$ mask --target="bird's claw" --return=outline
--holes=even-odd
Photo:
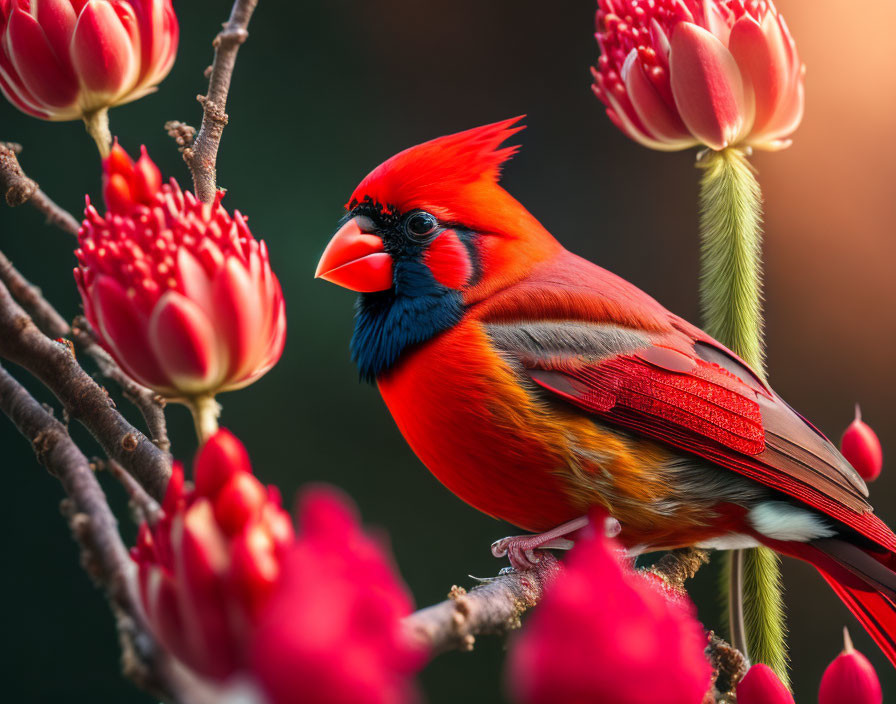
[[[516,571],[524,571],[532,569],[541,561],[541,556],[535,551],[554,549],[567,550],[573,547],[574,542],[565,536],[573,534],[588,525],[588,517],[579,517],[542,534],[519,536],[510,536],[494,542],[491,546],[491,552],[496,557],[501,558],[506,556]]]
[[[549,549],[570,549],[573,545],[573,541],[564,538],[544,539],[540,536],[511,536],[494,542],[491,547],[492,555],[498,558],[507,557],[515,571],[525,571],[534,568],[541,560],[541,556],[535,551]]]
[[[518,536],[501,539],[492,544],[491,549],[493,555],[498,558],[507,557],[515,571],[523,571],[534,568],[541,558],[536,556],[533,548],[527,546],[532,537]]]

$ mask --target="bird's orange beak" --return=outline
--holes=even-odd
[[[319,262],[315,276],[352,290],[363,293],[389,290],[393,284],[392,257],[385,252],[382,239],[378,236],[364,231],[363,226],[370,222],[364,217],[355,217],[350,220],[337,231],[327,246]]]

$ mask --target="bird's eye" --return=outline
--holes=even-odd
[[[412,239],[419,240],[425,239],[436,231],[438,224],[437,219],[430,213],[423,211],[416,211],[408,216],[405,223],[405,228],[407,233]]]

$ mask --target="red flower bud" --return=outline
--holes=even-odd
[[[287,545],[278,545],[262,523],[254,522],[238,535],[232,543],[231,555],[232,559],[231,576],[238,592],[245,603],[251,618],[256,619],[267,601],[280,575],[280,555]]]
[[[794,704],[794,698],[790,691],[780,680],[771,668],[762,663],[757,663],[750,668],[742,680],[738,683],[736,691],[738,704]]]
[[[595,95],[606,105],[608,116],[626,135],[646,146],[661,150],[680,150],[702,143],[715,151],[735,144],[765,149],[779,149],[790,145],[788,138],[801,121],[804,99],[803,78],[804,70],[789,30],[772,3],[741,0],[658,0],[646,4],[637,0],[598,0],[596,37],[602,53],[596,69],[592,69]]]
[[[49,120],[71,120],[85,117],[99,110],[134,100],[152,91],[172,68],[178,43],[178,24],[170,0],[0,0],[0,90],[13,105],[30,115]]]
[[[203,489],[185,490],[181,465],[177,465],[166,494],[162,515],[155,525],[141,525],[132,555],[137,563],[141,597],[150,624],[160,641],[185,664],[205,677],[222,681],[245,666],[248,637],[279,576],[280,563],[293,537],[289,517],[280,507],[278,492],[266,492],[251,473],[244,447],[227,430],[220,430],[202,446],[196,461],[197,477]]]
[[[139,205],[152,206],[156,195],[162,187],[162,176],[158,168],[149,157],[145,147],[141,145],[141,156],[136,163],[132,161],[128,154],[118,143],[116,139],[108,157],[104,160],[103,193],[108,212],[127,214]]]
[[[243,473],[235,473],[220,489],[214,501],[215,519],[227,535],[233,535],[241,531],[249,522],[257,516],[268,499],[268,494],[264,487],[254,476]]]
[[[208,441],[197,456],[194,463],[194,478],[195,490],[198,495],[209,497],[214,497],[230,477],[236,474],[251,474],[251,466],[247,451],[240,441],[228,431],[217,434],[214,438],[214,442]]]
[[[199,203],[190,192],[182,192],[174,180],[160,186],[158,171],[145,152],[135,165],[117,145],[104,161],[104,189],[108,210],[104,218],[88,203],[76,253],[80,264],[74,274],[87,316],[103,346],[131,377],[170,399],[182,400],[243,387],[263,375],[278,361],[284,345],[286,329],[284,302],[279,283],[271,270],[265,244],[254,239],[243,216],[238,211],[232,216],[221,206],[222,190],[211,205]]]
[[[669,602],[661,587],[624,567],[617,558],[619,545],[603,535],[579,539],[566,560],[563,572],[550,584],[538,608],[534,610],[508,653],[507,684],[516,701],[522,704],[553,704],[557,702],[611,702],[615,704],[644,704],[657,701],[666,704],[698,704],[710,687],[710,667],[704,655],[707,638],[688,601]]]
[[[819,704],[881,704],[883,698],[881,685],[873,667],[866,657],[854,648],[846,628],[844,628],[844,650],[831,663],[826,669],[822,678],[819,691]]]
[[[840,451],[865,481],[873,481],[879,476],[883,465],[883,457],[881,444],[875,432],[869,425],[862,421],[860,408],[857,403],[855,411],[855,419],[847,428],[842,435],[840,443]]]

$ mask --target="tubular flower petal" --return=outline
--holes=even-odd
[[[158,168],[149,157],[145,147],[141,146],[141,155],[136,164],[116,140],[104,164],[103,177],[103,194],[107,209],[114,213],[126,214],[139,205],[152,206],[156,195],[162,187],[162,177]]]
[[[291,521],[282,509],[278,492],[272,487],[265,489],[252,474],[244,447],[230,432],[221,429],[205,443],[195,459],[195,490],[185,488],[182,466],[177,465],[167,490],[162,515],[154,525],[142,524],[132,556],[137,564],[141,599],[150,625],[162,643],[184,663],[203,677],[223,681],[245,666],[248,641],[261,609],[269,600],[279,576],[281,562],[293,540]]]
[[[678,150],[701,144],[717,151],[732,146],[746,146],[769,150],[785,148],[802,117],[804,99],[803,78],[804,70],[788,28],[770,0],[597,0],[596,37],[601,53],[594,75],[593,91],[606,106],[608,116],[626,135],[648,147],[664,151]]]
[[[687,600],[669,601],[656,583],[626,569],[617,558],[619,546],[605,535],[578,540],[565,563],[565,569],[548,588],[544,597],[511,647],[506,674],[511,693],[520,704],[551,704],[555,702],[612,702],[616,704],[647,704],[660,701],[669,704],[700,704],[710,686],[711,669],[703,653],[708,639],[695,619],[693,606]]]
[[[412,610],[411,600],[382,544],[363,533],[351,503],[331,489],[316,488],[305,492],[300,501],[298,536],[283,561],[280,581],[254,634],[251,652],[251,673],[266,693],[269,704],[401,704],[417,700],[409,677],[424,664],[425,654],[405,640],[399,620]]]
[[[104,217],[88,202],[80,234],[75,275],[86,315],[104,347],[131,377],[170,399],[179,400],[240,388],[259,378],[277,362],[283,350],[286,328],[284,302],[278,281],[271,270],[266,246],[253,238],[244,217],[237,211],[232,217],[221,205],[222,191],[211,206],[200,203],[190,192],[183,192],[173,179],[163,186],[159,170],[144,151],[136,164],[117,143],[104,161],[104,194],[107,210]]]
[[[866,423],[862,421],[860,408],[856,404],[855,419],[843,433],[840,443],[840,451],[865,481],[873,481],[880,475],[883,464],[883,456],[881,444],[875,431]]]
[[[747,673],[737,686],[737,703],[742,704],[794,704],[794,698],[788,689],[780,680],[771,668],[762,663],[757,663],[750,668]]]
[[[179,28],[170,0],[0,0],[0,90],[10,102],[28,115],[55,121],[79,119],[106,108],[132,101],[152,91],[172,68],[178,44]]]
[[[874,668],[865,656],[854,649],[848,632],[844,627],[844,650],[832,661],[823,674],[819,691],[819,704],[839,704],[849,702],[849,704],[881,704],[883,697],[881,685]]]

